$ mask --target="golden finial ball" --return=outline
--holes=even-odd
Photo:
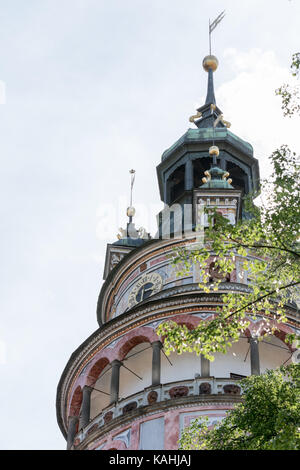
[[[129,206],[131,207],[128,207],[126,212],[128,217],[133,217],[135,214],[135,208],[133,206]]]
[[[202,64],[205,71],[208,72],[210,68],[213,72],[217,69],[218,65],[218,59],[213,55],[208,55],[203,59],[203,63]]]
[[[209,155],[212,156],[217,156],[218,158],[219,154],[219,148],[216,146],[211,146],[209,149]]]

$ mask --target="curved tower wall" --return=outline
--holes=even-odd
[[[239,278],[239,258],[236,262],[236,269],[217,294],[205,294],[198,288],[199,274],[196,266],[187,274],[178,278],[168,256],[176,245],[194,241],[193,234],[185,240],[151,241],[126,255],[104,283],[98,305],[101,310],[103,324],[72,356],[59,389],[59,404],[60,422],[63,432],[70,437],[71,422],[77,422],[69,446],[78,449],[176,449],[181,430],[196,416],[203,414],[210,416],[212,423],[225,415],[226,411],[241,399],[240,388],[237,383],[239,376],[250,375],[255,364],[257,351],[251,344],[251,333],[264,323],[263,317],[257,319],[226,355],[216,353],[214,362],[210,362],[194,353],[164,355],[160,339],[155,332],[160,322],[169,319],[192,328],[200,322],[212,319],[220,300],[220,295],[229,289],[243,292],[247,287],[247,279],[237,282]],[[293,330],[297,323],[295,313],[291,308],[288,323],[280,326],[278,334],[263,341],[258,348],[260,371],[279,366],[289,358],[290,352],[284,341],[285,335]],[[126,310],[130,296],[142,282],[155,274],[162,277],[161,289],[150,297]]]

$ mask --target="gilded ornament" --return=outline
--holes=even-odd
[[[209,149],[209,154],[212,156],[219,156],[219,148],[216,146],[211,146]]]
[[[196,119],[200,118],[202,117],[202,113],[198,111],[197,112],[196,114],[191,116],[189,119],[190,122],[194,123]]]
[[[217,69],[218,65],[218,59],[213,55],[207,55],[203,60],[202,64],[205,71],[208,72],[210,68],[213,72]]]

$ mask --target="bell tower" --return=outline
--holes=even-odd
[[[162,155],[161,162],[157,168],[157,173],[161,199],[166,206],[159,215],[159,234],[164,237],[164,233],[178,233],[178,228],[190,225],[193,229],[198,223],[195,206],[197,200],[194,194],[206,194],[208,189],[215,191],[215,198],[205,198],[207,203],[215,204],[222,191],[226,190],[227,195],[220,199],[222,206],[219,211],[227,214],[229,219],[233,221],[236,216],[247,217],[242,201],[243,196],[259,191],[259,167],[257,159],[253,155],[253,149],[251,145],[238,137],[229,130],[231,124],[225,120],[222,112],[216,104],[214,88],[214,73],[218,67],[218,59],[211,54],[203,59],[203,67],[208,75],[207,94],[205,102],[189,120],[197,128],[191,128],[167,150]],[[229,193],[235,194],[234,202],[225,209],[225,198],[228,203]],[[193,211],[189,213],[188,208],[193,206]]]
[[[190,121],[197,127],[188,129],[186,133],[162,154],[161,162],[157,168],[157,172],[161,199],[166,204],[171,205],[175,203],[184,204],[192,202],[192,190],[200,186],[204,172],[210,168],[212,162],[207,150],[209,146],[216,145],[219,149],[214,163],[222,169],[229,173],[234,183],[235,188],[241,190],[242,194],[247,194],[259,190],[259,167],[257,159],[253,155],[253,149],[251,145],[229,131],[230,123],[223,118],[222,111],[217,107],[214,90],[213,75],[218,66],[218,60],[213,56],[206,56],[203,61],[203,68],[208,72],[208,79],[207,94],[205,104],[197,109],[196,114],[190,117]]]
[[[191,329],[214,318],[222,302],[222,294],[231,291],[246,293],[248,288],[248,274],[241,270],[237,255],[235,269],[219,283],[217,292],[205,292],[201,289],[199,267],[193,265],[188,272],[178,274],[171,261],[173,250],[194,243],[197,224],[208,225],[202,206],[219,212],[233,224],[240,218],[248,217],[242,202],[243,196],[259,189],[259,167],[251,145],[229,131],[230,125],[216,104],[213,78],[219,64],[215,56],[209,55],[202,62],[208,78],[206,101],[189,120],[192,126],[176,142],[163,153],[157,171],[160,195],[164,207],[158,217],[159,231],[152,237],[143,229],[136,229],[134,225],[134,209],[131,202],[127,211],[128,221],[126,229],[121,229],[118,239],[108,245],[103,281],[98,299],[97,310],[98,327],[71,355],[58,384],[56,405],[58,423],[70,449],[83,450],[112,450],[177,449],[181,431],[197,417],[208,416],[211,425],[222,419],[227,411],[242,399],[238,380],[243,377],[260,373],[288,362],[289,349],[284,342],[285,335],[292,332],[297,322],[296,310],[291,306],[287,307],[287,324],[277,326],[280,334],[258,344],[255,334],[264,323],[263,315],[254,321],[249,315],[250,326],[226,354],[216,353],[213,363],[194,353],[165,355],[163,339],[157,335],[157,327],[163,322],[170,319]],[[189,226],[187,231],[180,229],[178,238],[174,236],[177,221]],[[212,281],[220,275],[211,262],[210,273]],[[168,211],[175,214],[172,220],[163,218]]]

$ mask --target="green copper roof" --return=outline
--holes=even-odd
[[[140,238],[133,238],[127,237],[129,238],[123,238],[113,243],[113,245],[134,246],[135,247],[143,245],[147,240]]]
[[[213,130],[210,126],[209,128],[189,129],[188,128],[187,132],[162,154],[162,161],[166,159],[174,150],[176,148],[185,143],[190,143],[199,141],[203,142],[207,141],[209,145],[214,140],[216,143],[221,140],[223,141],[226,140],[231,143],[249,156],[253,157],[253,148],[251,144],[245,141],[234,134],[225,127],[223,128],[216,128],[214,134]]]

